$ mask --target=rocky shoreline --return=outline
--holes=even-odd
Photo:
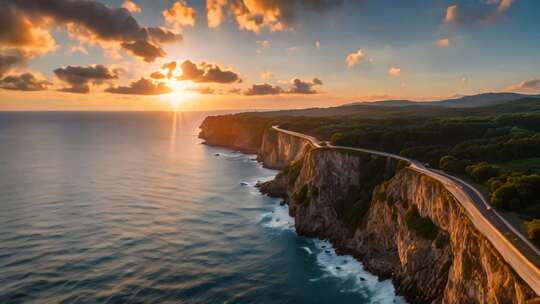
[[[229,134],[215,135],[216,117],[212,123],[203,123],[201,137],[209,144],[218,144],[235,149],[242,143],[248,144],[245,148],[257,151],[258,159],[267,167],[281,170],[274,180],[258,184],[260,191],[271,196],[282,198],[289,206],[290,215],[294,217],[296,230],[299,235],[329,240],[340,254],[352,255],[364,264],[366,269],[384,279],[391,278],[399,294],[403,295],[411,303],[539,303],[534,293],[511,269],[482,234],[477,231],[468,219],[461,206],[440,183],[422,174],[409,169],[399,162],[389,158],[361,153],[352,153],[325,148],[315,148],[306,140],[270,129],[258,130],[245,121],[227,120]]]

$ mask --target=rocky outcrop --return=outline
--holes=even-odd
[[[259,149],[259,158],[266,166],[283,169],[273,181],[260,185],[261,191],[286,199],[298,233],[302,235],[327,239],[333,243],[339,252],[353,255],[363,262],[370,271],[384,278],[392,278],[399,293],[404,295],[410,303],[539,303],[534,293],[512,270],[483,235],[475,229],[460,205],[448,191],[437,181],[407,167],[402,163],[386,157],[329,148],[314,148],[305,140],[274,131],[265,131]]]
[[[277,131],[271,128],[265,130],[261,145],[258,151],[258,160],[262,162],[268,168],[280,169],[303,158],[307,151],[313,148],[310,142],[298,137],[291,136]]]
[[[259,120],[253,118],[249,118],[239,115],[225,115],[223,116],[208,116],[203,122],[200,127],[199,137],[205,140],[205,143],[210,145],[227,147],[236,150],[248,153],[257,153],[262,144],[263,134],[269,127],[269,122],[263,119]]]

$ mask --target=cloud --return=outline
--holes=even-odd
[[[172,92],[172,89],[165,84],[161,82],[155,82],[149,79],[141,78],[140,80],[133,82],[128,86],[124,86],[112,87],[106,89],[105,91],[111,93],[119,94],[136,95],[157,95],[166,94]]]
[[[274,86],[270,84],[266,83],[262,84],[254,84],[244,92],[244,95],[252,96],[259,95],[268,95],[291,94],[317,94],[318,92],[313,87],[323,85],[323,82],[319,78],[315,78],[311,81],[303,81],[297,78],[292,80],[291,88],[289,90],[285,90],[278,86]]]
[[[166,76],[161,72],[157,71],[152,73],[151,72],[150,76],[152,79],[156,79],[157,80],[166,78]]]
[[[309,11],[322,13],[334,7],[341,5],[342,0],[207,0],[207,13],[208,25],[211,29],[217,27],[224,22],[227,15],[231,15],[234,19],[241,30],[251,31],[256,33],[260,33],[264,29],[274,32],[287,30],[292,28],[299,13]]]
[[[212,28],[216,28],[217,27],[224,21],[225,17],[224,9],[226,5],[227,5],[229,1],[227,0],[207,0],[206,3],[206,7],[208,27]]]
[[[158,46],[154,45],[148,41],[142,40],[138,40],[133,42],[124,42],[120,45],[134,55],[142,58],[146,62],[153,62],[157,57],[163,57],[167,54]]]
[[[177,80],[188,80],[199,83],[232,83],[241,82],[239,75],[233,71],[223,70],[217,65],[203,62],[199,64],[195,64],[188,59],[181,64],[182,74],[181,76],[177,77]]]
[[[293,80],[292,87],[288,92],[288,93],[293,94],[314,94],[318,93],[317,91],[313,89],[313,87],[322,85],[323,83],[320,79],[316,78],[315,78],[310,82],[303,81],[297,78]]]
[[[449,47],[450,45],[450,40],[446,38],[442,38],[444,39],[438,39],[435,43],[438,47],[445,48]]]
[[[263,84],[254,84],[244,92],[244,95],[250,96],[265,95],[276,95],[280,94],[284,92],[282,88],[278,86],[273,86],[270,84],[265,83]]]
[[[365,54],[363,50],[361,49],[359,49],[359,50],[355,52],[350,54],[347,56],[345,61],[347,65],[349,68],[353,68],[363,61],[365,58]]]
[[[122,7],[129,11],[131,13],[139,13],[141,12],[141,8],[134,2],[130,0],[125,0],[123,4],[122,3]]]
[[[40,80],[36,78],[33,74],[29,73],[23,73],[25,74],[7,76],[0,80],[0,88],[8,90],[29,91],[37,91],[46,90],[52,83],[46,80]]]
[[[294,46],[292,47],[287,48],[287,52],[288,51],[292,53],[296,52],[297,50],[298,52],[298,47]]]
[[[88,93],[90,90],[89,84],[99,85],[107,81],[119,78],[118,77],[117,70],[112,70],[102,65],[95,65],[91,66],[68,66],[64,68],[58,68],[54,70],[56,77],[62,81],[70,85],[70,86],[59,90],[61,91],[76,93]]]
[[[510,91],[531,92],[540,92],[540,78],[536,78],[538,79],[532,79],[524,81],[518,84],[513,85],[508,88]]]
[[[444,22],[447,23],[453,22],[456,21],[458,16],[457,5],[452,5],[447,8],[445,17]]]
[[[222,94],[222,92],[219,92],[214,89],[210,87],[191,87],[193,88],[188,88],[189,91],[191,91],[195,92],[199,94],[206,95],[218,94]]]
[[[399,77],[401,73],[401,69],[396,67],[391,67],[388,72],[388,73],[390,76]]]
[[[492,24],[498,21],[511,6],[514,2],[514,0],[490,0],[484,1],[477,0],[457,5],[452,5],[447,7],[444,22],[446,24],[472,25],[475,24]]]
[[[48,29],[54,26],[66,26],[70,35],[90,43],[102,44],[117,43],[128,49],[132,53],[138,56],[143,53],[147,53],[150,45],[154,47],[152,56],[142,58],[146,61],[150,61],[158,57],[163,57],[166,53],[160,48],[160,44],[181,41],[182,35],[160,27],[141,27],[126,8],[111,8],[100,2],[93,0],[82,1],[64,0],[31,1],[23,0],[0,0],[3,7],[2,11],[14,11],[17,15],[18,24],[23,25],[32,20],[32,28],[39,31],[40,35],[34,35],[42,40],[51,40],[45,37],[49,34]],[[4,37],[13,31],[12,27],[0,26],[0,36]]]
[[[260,76],[261,79],[265,80],[269,80],[273,78],[274,78],[274,77],[273,73],[272,73],[268,71],[264,71],[262,72],[261,72],[259,76]]]
[[[269,47],[271,43],[269,40],[257,40],[256,43],[260,46],[264,48]]]
[[[0,6],[3,6],[0,10],[0,48],[4,49],[11,48],[15,48],[27,52],[39,54],[45,53],[55,49],[56,46],[54,40],[48,31],[43,27],[46,25],[44,20],[40,18],[34,18],[25,15],[19,10],[9,4],[5,4],[0,1]]]
[[[28,57],[22,52],[14,50],[10,50],[2,53],[0,53],[0,77],[12,69],[23,65],[27,63]]]
[[[167,78],[169,78],[169,79],[173,77],[173,73],[176,71],[177,65],[176,61],[171,61],[173,62],[166,63],[162,66],[162,70],[163,69],[167,71]]]
[[[162,13],[166,21],[174,26],[178,30],[185,26],[194,26],[197,14],[195,9],[187,5],[185,1],[181,0],[175,2],[170,8],[166,10]]]

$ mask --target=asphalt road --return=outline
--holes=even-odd
[[[306,139],[316,148],[323,147],[345,149],[384,156],[406,161],[411,169],[429,176],[441,182],[448,191],[452,193],[465,210],[467,215],[473,224],[492,244],[503,258],[513,269],[535,292],[540,296],[540,250],[532,244],[514,227],[509,223],[495,210],[490,207],[485,197],[471,185],[456,177],[447,174],[441,171],[432,169],[425,166],[420,162],[397,155],[379,151],[343,146],[335,146],[328,143],[323,144],[317,138],[297,132],[280,129],[277,125],[272,128],[280,132]]]

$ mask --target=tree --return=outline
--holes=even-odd
[[[540,246],[540,219],[534,219],[534,220],[527,222],[524,224],[527,231],[527,235],[529,239],[530,239],[539,246]]]

